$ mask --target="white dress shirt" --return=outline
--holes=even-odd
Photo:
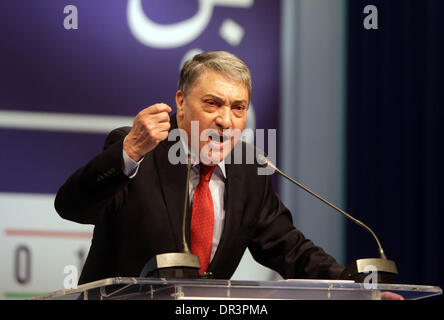
[[[214,209],[214,228],[212,244],[211,259],[212,260],[220,241],[223,230],[225,217],[224,202],[225,183],[226,179],[225,164],[222,160],[216,167],[211,177],[209,186],[212,197]],[[128,176],[130,179],[136,177],[140,164],[144,158],[137,162],[130,158],[123,149],[124,169],[123,167],[124,174]],[[200,164],[194,164],[191,169],[190,175],[189,198],[191,209],[193,199],[194,191],[200,180]],[[182,145],[186,153],[188,152],[188,147],[181,138]]]

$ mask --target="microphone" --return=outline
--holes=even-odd
[[[183,252],[179,252],[159,254],[151,258],[145,265],[139,277],[177,278],[187,278],[189,279],[200,278],[199,271],[201,267],[198,256],[191,253],[186,240],[186,225],[189,202],[189,181],[192,164],[192,159],[190,154],[188,154],[187,163],[187,174],[185,191],[184,204],[182,227],[182,234]]]
[[[183,215],[182,228],[182,235],[183,249],[185,253],[191,253],[186,239],[186,223],[189,204],[189,186],[190,174],[193,161],[192,162],[191,154],[188,154],[187,163],[187,174],[186,183],[184,205]]]
[[[368,231],[374,238],[377,244],[380,258],[376,258],[360,259],[354,262],[345,269],[341,277],[354,280],[357,282],[363,282],[368,275],[368,271],[377,271],[378,278],[378,282],[383,283],[394,283],[398,272],[394,261],[388,260],[378,238],[371,228],[359,220],[355,218],[343,210],[317,194],[302,184],[288,176],[283,172],[266,157],[259,152],[256,156],[257,162],[259,166],[271,168],[282,176],[313,196],[326,204]]]

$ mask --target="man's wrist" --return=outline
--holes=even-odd
[[[136,148],[131,147],[127,141],[126,137],[123,144],[123,150],[133,161],[138,162],[144,157],[144,155],[139,153],[134,150]]]
[[[124,141],[124,146],[122,151],[123,161],[123,171],[126,176],[127,176],[131,179],[132,178],[137,174],[139,167],[140,164],[144,158],[143,155],[141,158],[135,157],[139,159],[138,161],[134,160],[131,156],[125,149],[125,143],[126,137]]]

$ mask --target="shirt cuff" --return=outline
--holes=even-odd
[[[124,164],[123,171],[125,175],[129,177],[131,179],[135,177],[137,173],[141,162],[143,161],[144,157],[137,162],[130,158],[123,148],[122,149]]]

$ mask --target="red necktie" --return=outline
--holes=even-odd
[[[214,211],[213,202],[209,186],[210,179],[215,167],[216,166],[207,166],[200,163],[200,181],[194,192],[193,199],[191,222],[191,252],[199,257],[201,268],[198,273],[203,273],[206,271],[210,261],[211,254],[214,223]]]

